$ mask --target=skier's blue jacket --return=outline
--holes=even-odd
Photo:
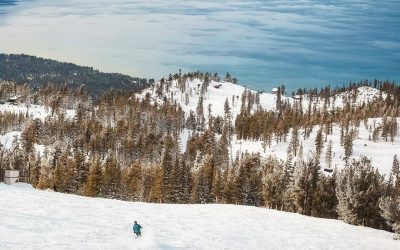
[[[133,228],[134,233],[140,233],[141,227],[142,229],[141,225],[137,224],[135,224],[134,223]]]

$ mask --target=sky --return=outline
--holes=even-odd
[[[285,84],[290,90],[302,87],[320,87],[327,84],[336,85],[367,79],[400,80],[400,0],[379,1],[375,0],[274,0],[266,1],[188,0],[184,1],[172,0],[121,0],[117,1],[95,0],[88,1],[78,0],[61,1],[51,0],[0,0],[0,53],[23,53],[90,66],[108,72],[116,72],[157,79],[179,71],[205,71],[223,74],[229,72],[238,78],[241,84],[257,89],[267,90],[279,84]]]

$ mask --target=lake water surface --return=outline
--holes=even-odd
[[[188,71],[197,70],[224,73],[228,71],[239,78],[241,83],[259,89],[269,89],[278,84],[285,84],[290,88],[320,86],[327,84],[339,84],[365,79],[400,80],[400,0],[394,0],[272,0],[268,1],[186,0],[121,0],[117,1],[95,0],[70,0],[66,1],[50,0],[0,0],[0,53],[25,53],[94,67],[104,71],[125,73],[131,75],[158,78],[181,70]]]

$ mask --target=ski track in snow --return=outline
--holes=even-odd
[[[137,203],[87,197],[35,190],[24,184],[17,184],[11,187],[0,183],[0,249],[364,249],[400,249],[400,242],[392,239],[392,233],[359,226],[352,226],[337,220],[314,218],[291,213],[247,206],[225,205],[178,205]],[[132,231],[132,224],[135,219],[143,226],[143,237],[135,238]]]

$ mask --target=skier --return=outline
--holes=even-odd
[[[138,221],[134,221],[133,230],[136,236],[136,237],[141,236],[141,230],[142,226],[141,225],[136,222]]]

